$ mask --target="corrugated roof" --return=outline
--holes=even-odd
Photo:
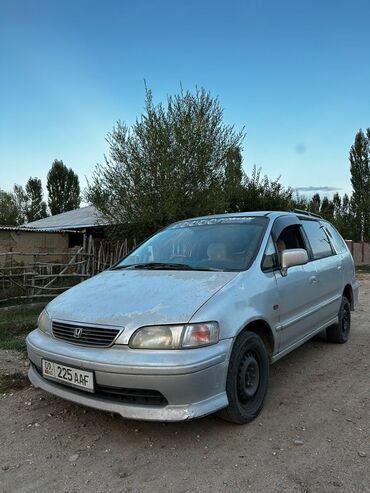
[[[28,232],[57,233],[81,233],[82,235],[82,232],[77,230],[57,229],[47,228],[46,229],[40,228],[31,228],[24,226],[0,226],[0,231],[15,231],[24,232]]]
[[[66,212],[28,223],[23,227],[26,228],[31,229],[35,228],[45,230],[53,229],[56,230],[67,230],[65,229],[73,230],[99,226],[106,226],[110,224],[94,206],[88,206]]]

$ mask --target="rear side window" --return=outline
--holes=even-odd
[[[325,223],[325,227],[328,234],[334,246],[337,253],[344,253],[347,251],[347,247],[345,242],[341,236],[335,228],[329,223]]]
[[[319,259],[327,257],[332,255],[333,253],[328,237],[322,225],[317,221],[312,221],[302,220],[303,227],[310,243],[314,259]]]

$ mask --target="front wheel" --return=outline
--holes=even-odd
[[[338,343],[342,344],[348,341],[350,331],[351,323],[351,308],[349,300],[343,296],[342,299],[341,304],[338,315],[338,323],[326,329],[327,337],[330,342]]]
[[[268,384],[269,366],[269,362],[266,348],[261,338],[256,334],[252,332],[244,331],[236,338],[233,349],[231,354],[227,377],[226,388],[229,404],[227,408],[219,411],[218,415],[223,419],[238,424],[244,424],[256,418],[262,409],[266,396]]]

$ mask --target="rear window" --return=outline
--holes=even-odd
[[[347,251],[347,247],[345,242],[341,236],[335,228],[329,223],[325,223],[325,227],[329,235],[333,245],[337,253],[344,253]]]
[[[318,259],[327,257],[332,255],[333,253],[328,237],[322,225],[318,221],[302,220],[303,227],[305,231],[312,250],[313,255],[314,259]]]

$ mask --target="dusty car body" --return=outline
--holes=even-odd
[[[305,213],[249,212],[204,217],[177,223],[150,239],[116,266],[70,289],[52,301],[41,315],[39,325],[26,339],[30,363],[29,378],[33,384],[53,394],[80,404],[117,413],[127,418],[170,421],[186,420],[219,411],[224,418],[237,423],[245,423],[256,417],[262,408],[267,389],[268,366],[326,328],[328,338],[335,342],[347,342],[350,325],[350,312],[356,305],[358,289],[352,257],[339,233],[326,221]]]

